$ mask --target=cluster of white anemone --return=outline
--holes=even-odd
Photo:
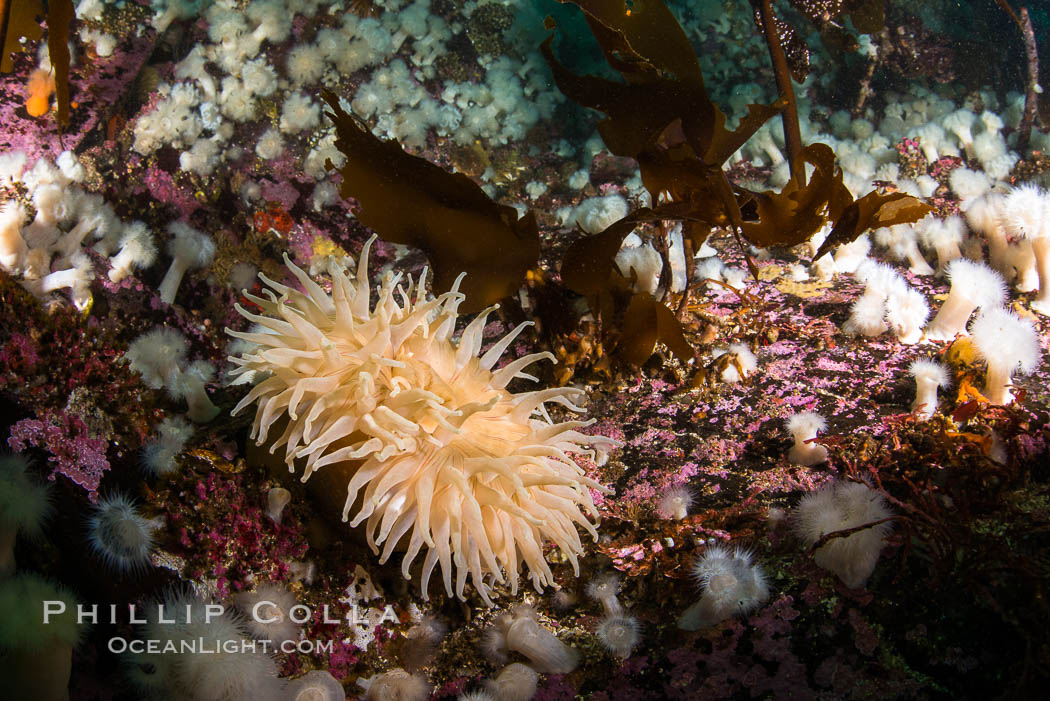
[[[513,394],[505,387],[531,363],[554,357],[549,353],[529,354],[493,371],[497,361],[527,324],[519,325],[478,358],[487,312],[465,327],[458,342],[451,340],[464,296],[457,288],[428,300],[423,280],[402,287],[399,275],[384,278],[373,310],[367,268],[369,242],[363,251],[354,282],[334,260],[329,266],[333,292],[329,294],[290,261],[286,261],[305,291],[301,292],[263,277],[265,297],[246,296],[263,310],[256,315],[238,306],[240,314],[259,325],[250,332],[227,332],[249,344],[240,356],[231,356],[239,375],[261,379],[234,409],[235,414],[257,401],[252,437],[261,445],[269,440],[271,453],[282,447],[290,470],[301,460],[304,482],[315,471],[336,464],[355,464],[343,513],[345,521],[358,503],[350,525],[366,524],[367,541],[384,563],[399,546],[405,549],[402,570],[407,579],[412,562],[425,546],[421,585],[424,596],[435,566],[440,564],[446,590],[463,598],[467,575],[488,604],[493,580],[517,590],[519,565],[524,560],[537,591],[554,580],[543,554],[544,541],[553,540],[576,569],[582,548],[577,526],[598,537],[587,515],[598,516],[589,489],[602,490],[567,453],[604,453],[614,442],[578,432],[586,421],[554,422],[546,412],[545,402],[556,402],[575,412],[582,389],[556,388]],[[279,437],[270,437],[270,428],[286,416],[287,426]]]

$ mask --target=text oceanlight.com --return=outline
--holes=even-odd
[[[333,641],[287,640],[277,644],[269,640],[225,639],[211,639],[207,638],[150,640],[130,639],[118,636],[110,639],[108,647],[113,654],[125,652],[155,654],[216,654],[294,652],[309,653],[333,652]],[[200,623],[209,624],[223,616],[227,609],[221,604],[203,604],[197,603],[177,606],[160,604],[150,607],[127,605],[127,616],[120,615],[125,609],[114,604],[107,606],[77,604],[76,609],[77,623],[97,625],[101,622],[117,623],[174,625]],[[319,619],[315,621],[315,611],[307,605],[297,604],[283,612],[273,601],[259,600],[247,613],[253,621],[264,626],[280,623],[287,619],[299,625],[315,622],[325,625],[343,625],[370,628],[389,623],[396,624],[401,623],[391,605],[360,611],[357,605],[352,605],[342,618],[334,616],[327,604],[321,607]],[[67,613],[67,604],[60,600],[44,600],[43,605],[43,624],[50,624],[53,618]],[[149,612],[155,612],[155,616],[146,617]]]
[[[334,641],[313,641],[309,640],[291,641],[282,641],[278,646],[269,640],[225,639],[208,639],[204,638],[173,640],[152,640],[129,639],[118,636],[109,639],[108,648],[114,655],[128,652],[139,654],[248,654],[259,653],[268,654],[279,652],[288,654],[295,653],[332,653],[334,649]]]

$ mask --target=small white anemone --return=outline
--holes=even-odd
[[[194,427],[180,416],[164,418],[156,425],[156,435],[144,444],[142,452],[142,459],[145,469],[154,475],[161,476],[172,474],[178,467],[175,459],[185,448],[187,443],[194,433]]]
[[[538,672],[549,674],[566,674],[575,669],[579,662],[579,653],[563,643],[550,631],[538,624],[536,611],[528,606],[520,605],[513,608],[510,612],[500,615],[487,630],[483,642],[483,648],[490,660],[498,662],[504,662],[509,651],[517,652],[527,657]]]
[[[159,523],[141,516],[131,499],[122,493],[114,493],[99,500],[88,523],[89,543],[96,554],[100,556],[109,568],[121,573],[136,573],[144,569],[149,561]]]
[[[292,619],[292,608],[298,604],[296,597],[287,589],[271,583],[259,585],[254,592],[242,592],[234,596],[234,602],[244,615],[245,627],[254,639],[271,641],[276,647],[283,643],[299,641],[301,626]]]
[[[937,390],[951,385],[948,370],[942,363],[927,359],[917,359],[909,365],[909,373],[916,381],[916,396],[911,406],[911,411],[924,418],[929,418],[934,414],[937,408]]]
[[[607,616],[617,616],[622,615],[623,609],[617,598],[620,582],[618,576],[613,573],[606,573],[593,578],[586,586],[586,592],[589,597],[601,603]]]
[[[431,615],[421,615],[416,623],[406,632],[401,654],[401,660],[406,670],[415,671],[432,662],[437,653],[439,645],[448,632],[448,627],[445,622]]]
[[[682,520],[687,516],[690,506],[696,501],[692,491],[687,485],[678,485],[668,489],[657,499],[656,512],[661,518],[666,519]]]
[[[910,272],[916,275],[933,275],[935,271],[924,258],[918,246],[918,240],[914,226],[907,224],[899,224],[889,227],[884,227],[874,230],[873,235],[876,243],[887,248],[894,259],[908,262]]]
[[[947,116],[941,121],[944,128],[956,136],[968,157],[973,157],[973,138],[972,131],[973,127],[977,121],[977,115],[968,109],[959,109]]]
[[[850,315],[842,328],[843,333],[853,336],[877,337],[889,329],[885,319],[886,307],[885,300],[871,295],[864,294],[856,299],[850,308]]]
[[[607,616],[601,620],[596,631],[597,636],[603,647],[616,656],[622,658],[627,658],[640,641],[639,626],[638,622],[634,617],[626,616]]]
[[[788,454],[788,460],[793,463],[804,466],[812,466],[826,461],[828,456],[827,448],[817,443],[811,441],[816,438],[817,434],[826,429],[826,420],[815,412],[804,412],[789,417],[785,422],[785,427],[793,435],[794,443]]]
[[[422,675],[410,673],[400,668],[396,668],[373,677],[367,681],[367,689],[364,697],[366,701],[425,701],[430,698],[432,687]],[[360,685],[362,680],[357,680]]]
[[[1013,268],[1007,261],[1007,256],[1009,245],[1001,219],[1002,206],[1006,198],[1002,193],[990,192],[972,201],[966,212],[966,218],[970,228],[982,235],[988,244],[989,252],[989,264],[1001,273],[1008,282],[1012,281],[1015,275]]]
[[[897,338],[900,343],[908,345],[916,343],[921,339],[924,325],[929,317],[930,309],[925,297],[920,291],[903,285],[901,288],[893,291],[887,299],[885,319],[891,331]]]
[[[700,583],[703,592],[700,600],[688,608],[678,619],[678,628],[694,631],[709,627],[735,615],[747,615],[756,609],[769,598],[769,588],[763,569],[752,562],[752,555],[749,551],[738,548],[730,549],[720,545],[708,547],[693,566],[693,574]]]
[[[129,680],[146,695],[168,695],[172,689],[178,689],[182,698],[191,698],[197,701],[228,701],[232,699],[270,699],[280,684],[274,659],[259,650],[246,647],[250,641],[240,619],[225,611],[222,605],[198,598],[188,593],[173,592],[160,601],[145,607],[147,622],[141,634],[142,640],[155,641],[158,652],[129,653],[126,657]],[[201,640],[209,642],[207,649],[198,649]]]
[[[502,669],[496,677],[486,683],[486,689],[493,699],[500,701],[529,701],[535,696],[538,687],[539,675],[533,668],[521,663],[511,663]]]
[[[324,49],[317,44],[307,44],[303,43],[296,46],[289,52],[286,61],[287,74],[292,83],[297,87],[313,85],[320,80],[326,69]]]
[[[721,380],[729,384],[737,383],[751,376],[757,368],[758,362],[757,358],[747,345],[740,343],[734,343],[725,348],[717,348],[712,351],[712,359],[718,359],[725,355],[729,356],[729,361],[724,367],[720,375]]]
[[[282,487],[274,487],[267,491],[267,506],[265,510],[268,517],[276,523],[280,523],[285,509],[291,501],[292,496],[290,491]]]
[[[14,554],[15,538],[20,535],[34,539],[41,534],[43,524],[51,511],[48,485],[39,483],[30,477],[28,460],[20,455],[0,454],[0,578],[9,574],[15,569]]]
[[[580,203],[573,212],[573,221],[585,232],[589,234],[597,234],[605,229],[614,222],[619,220],[626,216],[628,209],[627,201],[619,194],[611,193],[604,196],[588,198]]]
[[[948,178],[952,190],[961,200],[960,208],[965,212],[976,198],[981,197],[989,191],[992,185],[991,179],[985,173],[968,169],[964,167],[960,167],[953,170]]]
[[[198,360],[189,364],[169,378],[166,388],[173,397],[183,399],[187,402],[187,418],[196,423],[206,423],[211,421],[219,414],[220,410],[211,400],[206,391],[206,384],[213,381],[216,373],[214,368],[207,360]]]
[[[4,621],[0,628],[0,649],[3,649],[4,699],[35,699],[39,701],[69,698],[69,686],[73,652],[84,630],[76,614],[79,607],[73,596],[67,591],[32,573],[21,573],[0,578],[0,609],[4,614]],[[61,607],[62,613],[41,613]]]
[[[867,234],[863,234],[851,243],[841,245],[835,250],[834,259],[837,272],[852,273],[856,272],[862,264],[869,260],[868,255],[871,248],[871,242]]]
[[[966,231],[965,223],[961,216],[955,215],[942,219],[934,215],[929,215],[917,224],[920,238],[926,246],[935,250],[938,259],[937,276],[943,275],[948,264],[952,261],[962,257],[961,247]]]
[[[141,269],[148,268],[155,260],[157,251],[152,234],[145,224],[137,220],[127,225],[124,229],[119,242],[120,251],[110,259],[111,268],[108,274],[109,279],[114,283],[119,282],[131,273],[133,269]]]
[[[1025,184],[1014,189],[1006,197],[1002,206],[1004,224],[1008,233],[1031,241],[1039,283],[1039,291],[1029,305],[1032,310],[1044,315],[1050,315],[1050,194],[1033,184]]]
[[[998,306],[1004,302],[1006,295],[1005,282],[999,274],[986,265],[963,259],[952,260],[945,271],[951,283],[949,295],[933,320],[926,329],[925,336],[930,341],[950,341],[958,334],[966,332],[966,324],[975,309]]]
[[[159,297],[167,304],[174,303],[176,295],[185,274],[188,270],[201,268],[211,264],[215,255],[215,245],[212,238],[183,222],[175,221],[168,225],[168,231],[172,236],[168,243],[167,252],[173,259],[158,289]]]
[[[1012,374],[1017,373],[1028,374],[1038,366],[1041,356],[1038,331],[1032,322],[1021,318],[1004,308],[997,307],[982,311],[971,324],[970,331],[974,345],[980,357],[986,361],[987,367],[984,395],[991,403],[1001,405],[1010,403],[1014,398],[1010,388],[1012,384]]]
[[[289,701],[345,701],[346,693],[341,683],[333,677],[331,673],[325,670],[312,670],[300,678],[293,681],[289,686],[289,694],[285,698]]]

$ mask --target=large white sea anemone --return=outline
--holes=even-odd
[[[227,331],[250,346],[229,360],[240,366],[232,372],[259,381],[234,409],[234,414],[258,402],[251,436],[260,446],[269,439],[271,453],[284,446],[285,461],[293,472],[299,459],[304,483],[316,470],[335,465],[354,465],[342,517],[354,526],[365,523],[367,541],[384,563],[397,549],[405,549],[401,572],[408,579],[410,566],[425,545],[421,585],[424,598],[433,569],[439,562],[447,593],[463,597],[468,573],[482,600],[490,604],[491,582],[507,582],[516,593],[521,561],[538,591],[554,579],[543,553],[544,542],[553,541],[578,571],[577,557],[583,550],[576,525],[598,538],[589,516],[598,516],[589,490],[603,490],[567,453],[605,452],[615,442],[576,431],[588,422],[551,420],[544,405],[552,401],[579,413],[574,401],[585,393],[575,388],[553,388],[515,394],[505,388],[514,377],[531,377],[522,371],[536,361],[555,358],[548,352],[527,355],[493,371],[495,364],[529,322],[519,325],[478,358],[488,310],[469,323],[456,343],[452,338],[463,294],[457,288],[428,300],[423,279],[401,286],[401,274],[384,277],[373,309],[367,272],[368,241],[353,281],[336,262],[330,262],[331,295],[289,260],[285,262],[303,287],[301,292],[263,277],[265,297],[246,296],[263,310],[257,315],[238,306],[239,313],[257,325],[250,333]],[[275,440],[269,438],[270,428],[287,417],[286,428]]]

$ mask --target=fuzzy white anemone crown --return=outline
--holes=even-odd
[[[293,472],[295,459],[305,460],[304,482],[317,470],[333,464],[360,461],[349,482],[343,517],[356,526],[364,522],[369,545],[385,562],[400,544],[406,550],[401,570],[408,579],[410,565],[425,545],[421,587],[425,599],[430,576],[439,562],[447,592],[463,598],[467,574],[483,600],[490,605],[491,582],[508,583],[515,593],[522,560],[537,591],[554,580],[542,551],[546,540],[554,541],[577,569],[582,547],[577,524],[596,539],[598,534],[587,516],[598,516],[589,489],[604,490],[567,453],[604,451],[616,443],[576,431],[588,421],[552,422],[544,402],[554,402],[580,413],[574,401],[585,393],[575,388],[556,388],[513,394],[505,388],[514,377],[534,378],[522,372],[529,364],[554,357],[546,352],[527,355],[493,371],[498,359],[530,321],[519,325],[478,358],[488,309],[468,324],[456,343],[452,339],[463,294],[458,291],[459,279],[450,291],[428,300],[423,279],[400,286],[401,274],[384,278],[372,309],[367,264],[371,239],[365,246],[353,281],[334,260],[328,265],[333,289],[330,295],[286,257],[285,262],[304,288],[301,292],[263,277],[265,298],[245,295],[263,311],[256,315],[237,305],[240,314],[258,325],[250,333],[226,331],[250,347],[230,360],[238,366],[232,373],[261,379],[233,410],[234,414],[258,402],[251,437],[262,446],[273,423],[287,415],[287,429],[269,445],[271,453],[284,446],[286,463]]]

